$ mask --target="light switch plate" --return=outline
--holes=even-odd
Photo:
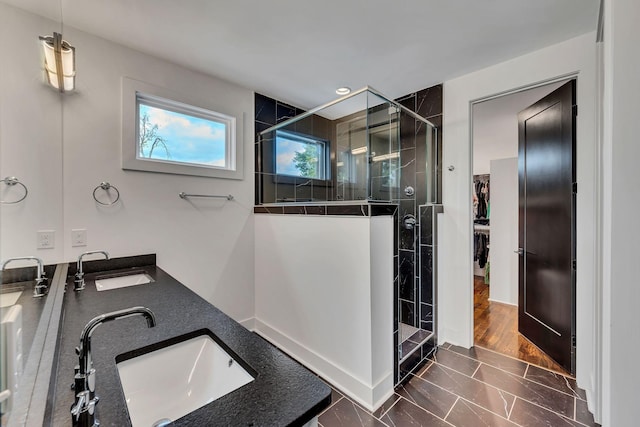
[[[37,249],[49,249],[54,248],[55,244],[55,230],[38,230],[37,233]]]
[[[87,245],[87,230],[85,229],[72,229],[72,247],[88,246]]]

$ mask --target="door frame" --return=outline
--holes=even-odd
[[[467,181],[472,193],[473,179],[474,139],[473,135],[474,123],[473,107],[477,104],[514,94],[560,82],[576,81],[575,91],[577,96],[578,72],[558,76],[545,80],[533,83],[472,100],[469,103],[469,156],[470,167]],[[474,288],[473,271],[468,286],[470,286],[472,299],[470,320],[471,324],[471,333],[470,342],[475,345],[474,329],[475,325],[474,306],[473,302],[474,294]],[[572,329],[574,334],[576,330],[576,294],[575,290],[576,272],[574,271],[572,275],[573,286],[574,290],[573,295],[573,322]],[[470,228],[470,238],[469,243],[471,248],[473,248],[474,242],[473,219],[467,224]],[[573,158],[574,165],[577,164],[577,156],[578,136],[576,132],[575,138]],[[573,246],[575,251],[577,239],[577,227],[574,226],[572,233]],[[573,362],[572,364],[575,372],[575,362],[578,350],[576,346],[572,356]],[[473,266],[473,253],[469,253],[471,263]],[[575,224],[577,213],[576,211],[572,220]]]
[[[471,260],[472,244],[470,168],[471,164],[470,141],[470,102],[538,82],[547,82],[559,76],[568,77],[578,74],[577,97],[580,107],[577,120],[578,144],[577,151],[579,192],[578,199],[579,218],[577,292],[577,344],[580,354],[576,369],[578,385],[586,391],[590,409],[599,420],[603,384],[601,380],[602,358],[606,353],[602,338],[603,327],[602,320],[603,296],[607,295],[602,286],[602,206],[597,204],[601,201],[603,148],[598,126],[598,101],[601,95],[598,83],[598,50],[595,41],[596,32],[591,32],[444,82],[443,97],[443,194],[444,214],[440,223],[440,251],[438,275],[438,342],[447,342],[468,348],[472,345],[472,320],[473,294],[470,287],[473,274]]]

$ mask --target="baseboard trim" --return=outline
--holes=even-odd
[[[369,385],[354,376],[344,369],[326,359],[321,355],[303,345],[260,319],[255,318],[253,331],[258,334],[317,374],[347,396],[368,410],[374,411],[393,395],[393,371],[391,370],[383,375],[374,385]]]
[[[256,319],[255,317],[251,317],[237,322],[239,323],[248,330],[253,332],[254,330],[255,332],[255,325]]]
[[[503,301],[498,299],[489,298],[487,299],[491,302],[493,302],[506,305],[513,306],[517,307],[519,305],[516,303],[512,303]]]

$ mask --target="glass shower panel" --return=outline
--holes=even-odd
[[[258,203],[275,203],[330,201],[368,201],[391,202],[406,198],[399,191],[405,159],[400,155],[405,148],[405,136],[400,131],[410,132],[412,148],[416,146],[416,129],[401,129],[401,116],[412,123],[421,121],[423,138],[432,138],[431,129],[424,120],[401,109],[399,104],[365,87],[352,95],[333,101],[262,132],[256,150],[257,176],[256,180]],[[414,155],[410,153],[412,158],[408,160],[412,187],[421,187],[424,193],[427,182],[418,184],[412,176],[415,172]],[[423,162],[423,168],[427,170],[427,164]],[[431,179],[426,180],[432,185]]]
[[[274,155],[275,130],[261,134],[259,137],[259,142],[255,148],[255,154],[257,159],[256,164],[256,168],[259,174],[256,174],[256,197],[259,203],[274,203],[276,200],[276,177]]]
[[[318,115],[312,115],[274,130],[261,133],[256,148],[256,165],[258,173],[256,180],[257,192],[259,203],[311,202],[332,200],[333,177],[334,173],[332,158],[334,158],[330,121]]]
[[[411,360],[421,358],[414,356],[432,338],[434,319],[435,274],[434,269],[435,262],[434,239],[434,215],[438,208],[434,206],[439,196],[439,179],[437,167],[441,151],[438,145],[437,130],[432,124],[409,111],[404,110],[399,113],[401,157],[400,169],[402,181],[399,187],[400,209],[402,213],[399,224],[400,242],[399,267],[399,287],[398,322],[399,338],[397,342],[397,349],[400,365],[399,380],[406,376],[415,365]]]
[[[363,200],[367,199],[368,161],[369,152],[367,130],[367,93],[362,93],[332,106],[322,111],[322,113],[334,118],[336,141],[336,200]]]
[[[368,181],[369,187],[368,199],[378,201],[390,201],[395,197],[399,183],[399,151],[398,147],[399,135],[398,119],[399,115],[399,108],[382,98],[372,93],[368,93],[367,127],[369,140],[368,145],[370,150],[368,158],[369,164],[369,177]]]
[[[337,165],[338,183],[338,190],[339,200],[362,200],[366,199],[367,193],[367,175],[368,155],[366,110],[364,110],[350,116],[346,119],[336,123],[336,130],[338,145],[338,161]]]

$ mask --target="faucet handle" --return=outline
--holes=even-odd
[[[76,401],[71,407],[70,412],[77,422],[82,412],[86,411],[87,404],[89,393],[88,391],[82,391],[76,395]]]
[[[48,291],[49,291],[48,284],[48,280],[44,274],[40,275],[42,276],[36,278],[35,281],[35,285],[34,290],[33,297],[41,297],[47,295]]]
[[[74,291],[80,291],[84,289],[85,288],[84,273],[80,272],[75,273],[74,286]]]
[[[49,280],[48,279],[45,274],[42,274],[41,276],[35,279],[36,285],[38,285],[48,287]]]
[[[75,378],[78,377],[80,366],[79,365],[75,365],[74,368],[74,382],[72,382],[70,386],[71,390],[75,390],[76,386]],[[77,347],[76,350],[78,350]]]
[[[88,404],[88,409],[89,413],[93,415],[95,412],[95,408],[96,406],[99,402],[99,398],[98,396],[94,396],[94,398],[89,401]]]
[[[96,418],[96,414],[95,412],[96,406],[99,402],[99,398],[97,395],[90,399],[91,393],[88,391],[82,391],[76,395],[76,402],[71,406],[70,411],[72,418],[72,422],[73,426],[90,426],[95,427],[99,426],[99,422]]]

